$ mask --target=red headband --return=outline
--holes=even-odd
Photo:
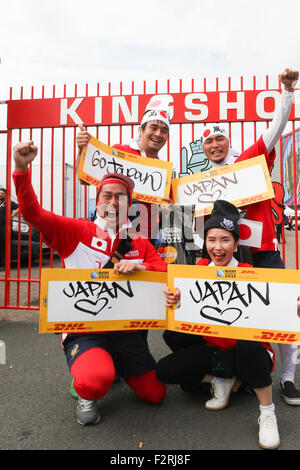
[[[100,182],[97,188],[97,195],[102,187],[106,184],[120,184],[126,188],[129,194],[129,202],[131,205],[132,196],[132,192],[134,188],[134,183],[130,177],[120,174],[114,173],[110,173],[106,175],[105,175]]]

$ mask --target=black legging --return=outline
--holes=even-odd
[[[238,378],[245,384],[252,388],[261,388],[271,385],[272,381],[271,377],[272,361],[268,352],[260,342],[250,341],[238,340],[233,350],[221,352],[215,348],[206,346],[206,342],[201,336],[172,332],[166,332],[163,337],[168,345],[174,352],[158,361],[157,366],[157,374],[159,379],[165,383],[174,384],[178,384],[184,387],[200,387],[203,377],[207,374],[212,374],[212,358],[215,351],[218,351],[227,363],[231,361],[233,365],[232,375]]]

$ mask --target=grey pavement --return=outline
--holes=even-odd
[[[183,393],[177,385],[168,386],[167,395],[163,403],[158,406],[150,405],[137,399],[133,393],[123,381],[114,384],[106,397],[99,401],[102,419],[98,425],[86,427],[79,426],[75,419],[76,400],[69,394],[70,377],[64,355],[61,349],[59,336],[50,334],[38,334],[38,320],[6,321],[0,323],[0,338],[6,343],[7,363],[0,365],[0,414],[1,418],[0,435],[0,450],[7,450],[167,450],[258,450],[257,440],[258,430],[257,422],[258,414],[258,405],[255,397],[239,393],[233,393],[229,407],[221,411],[208,411],[203,407],[208,395]],[[280,395],[279,384],[280,369],[277,365],[274,374],[274,399],[281,437],[281,450],[299,450],[300,407],[290,406],[284,403]],[[149,333],[149,343],[156,360],[168,353],[168,349],[164,344],[159,331]],[[300,387],[299,369],[297,370],[296,383]]]
[[[133,393],[123,381],[114,384],[108,394],[99,402],[102,418],[98,425],[85,427],[79,425],[75,419],[76,400],[69,394],[70,376],[58,334],[38,334],[38,312],[31,311],[0,310],[0,340],[4,341],[6,346],[6,364],[0,364],[0,450],[103,450],[124,452],[161,451],[232,450],[260,450],[257,443],[258,431],[258,403],[256,397],[240,393],[232,394],[229,407],[221,411],[209,411],[203,408],[208,395],[183,393],[177,385],[169,386],[164,402],[157,406],[147,404],[137,399]],[[300,450],[300,407],[285,404],[282,399],[279,386],[280,374],[280,361],[277,353],[277,364],[273,374],[274,400],[281,439],[280,450]],[[150,349],[157,360],[170,352],[163,342],[160,331],[149,331]],[[292,242],[288,240],[287,247],[292,261],[294,261]],[[296,370],[296,385],[300,388],[299,364]]]

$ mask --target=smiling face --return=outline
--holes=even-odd
[[[126,222],[128,216],[129,198],[128,192],[126,188],[121,184],[113,183],[109,183],[104,185],[100,190],[98,197],[97,206],[96,205],[98,215],[106,220],[110,228],[117,232],[122,225]]]
[[[227,266],[237,248],[238,244],[234,237],[231,233],[226,230],[219,228],[212,228],[207,231],[205,242],[207,251],[210,258],[216,266]]]
[[[154,120],[146,123],[144,130],[141,126],[139,129],[139,146],[146,154],[149,157],[155,158],[160,150],[165,144],[169,136],[169,129],[167,125],[163,122],[159,120]]]
[[[226,157],[229,151],[229,142],[227,138],[223,135],[215,134],[206,139],[203,144],[203,150],[209,160],[214,163],[221,163]]]

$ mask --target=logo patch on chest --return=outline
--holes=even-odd
[[[107,241],[105,240],[100,239],[96,237],[93,237],[91,243],[91,247],[92,247],[99,250],[106,251],[107,247]]]

